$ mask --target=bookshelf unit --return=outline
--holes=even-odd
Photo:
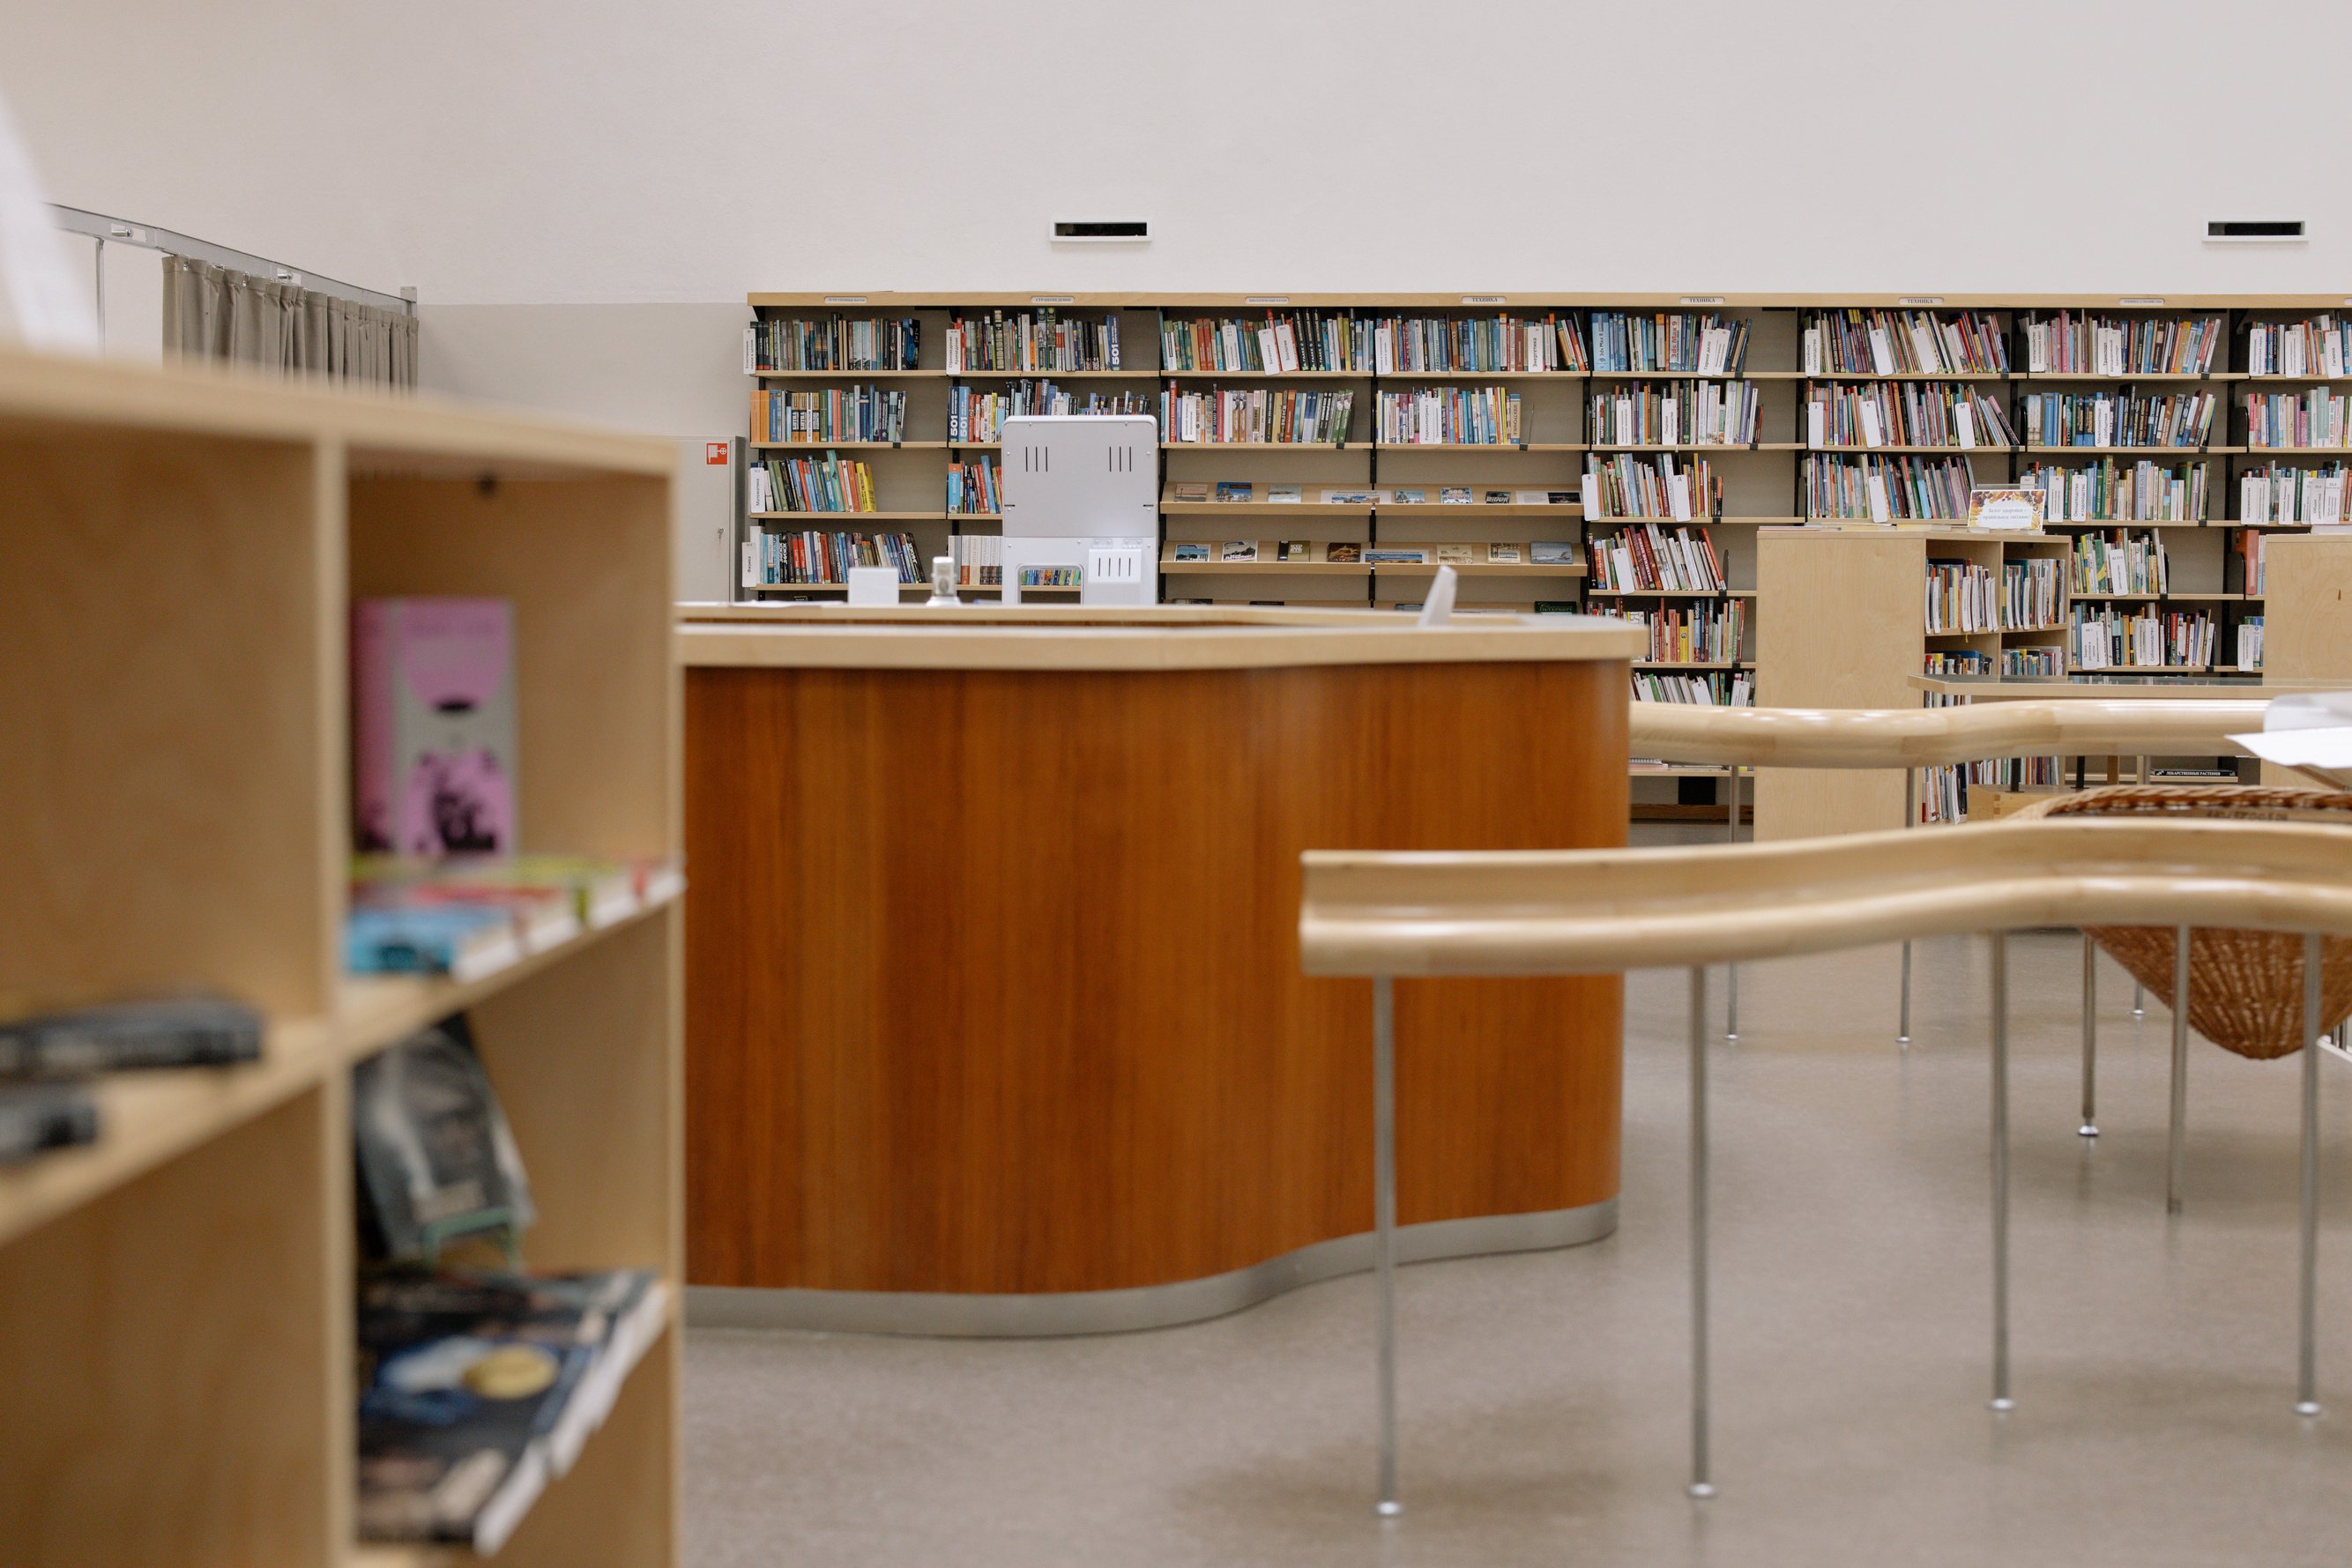
[[[1162,593],[1170,601],[1392,606],[1417,603],[1431,570],[1270,559],[1279,540],[1432,546],[1573,542],[1577,559],[1616,523],[1585,517],[1579,499],[1538,510],[1483,505],[1486,491],[1558,490],[1574,498],[1586,468],[1620,457],[1706,464],[1720,486],[1720,505],[1706,518],[1732,591],[1757,592],[1739,664],[1759,664],[1773,607],[1758,566],[1758,530],[1834,519],[1807,503],[1810,464],[1959,464],[1974,483],[2015,483],[2031,470],[2137,472],[2142,462],[2202,486],[2174,515],[2053,518],[2051,532],[2066,536],[2121,527],[2162,538],[2169,572],[2155,610],[2212,614],[2220,664],[2234,667],[2238,628],[2263,611],[2261,591],[2246,580],[2248,538],[2301,532],[2305,525],[2242,516],[2244,476],[2274,464],[2292,476],[2352,464],[2352,447],[2254,447],[2244,402],[2250,393],[2352,392],[2352,341],[2344,336],[2345,296],[1960,296],[1445,294],[758,294],[748,297],[755,318],[919,317],[924,360],[908,385],[947,384],[939,337],[955,314],[1058,312],[1062,319],[1118,318],[1123,370],[1098,384],[1174,391],[1352,390],[1359,399],[1347,445],[1310,448],[1171,443],[1162,455]],[[1265,319],[1313,311],[1360,320],[1402,317],[1467,319],[1573,318],[1584,344],[1587,369],[1248,371],[1160,369],[1160,325],[1167,321]],[[1805,411],[1817,387],[1979,394],[1998,405],[2017,443],[1901,442],[1872,446],[1811,438]],[[2218,405],[2199,440],[2168,446],[2046,444],[2024,427],[2025,399],[2032,394],[2214,395]],[[1824,315],[1849,309],[1945,326],[1988,320],[2007,368],[1806,361],[1805,329]],[[2121,327],[2126,339],[2168,321],[2218,319],[2210,369],[2110,372],[2074,365],[2034,371],[2028,332],[2063,313]],[[1380,445],[1373,437],[1381,394],[1430,386],[1503,389],[1520,396],[1526,445]],[[1616,442],[1620,430],[1591,428],[1591,398],[1623,392],[1665,396],[1706,382],[1754,389],[1759,420],[1751,443]],[[1712,318],[1746,336],[1738,371],[1595,367],[1594,313]],[[1568,572],[1496,570],[1465,574],[1458,602],[1467,608],[1647,608],[1658,601],[1600,591]],[[2332,323],[2345,374],[2326,376],[2315,334],[2306,335],[2301,371],[2253,372],[2258,331],[2325,317]],[[940,489],[950,449],[908,445],[861,454],[884,472],[885,506]],[[1425,490],[1428,506],[1316,507],[1323,486]],[[906,522],[927,551],[953,534],[993,532],[995,519],[950,518],[943,510]],[[1259,486],[1252,504],[1179,501],[1173,485],[1244,480]],[[1259,562],[1177,561],[1175,546],[1256,541]],[[1712,798],[1705,782],[1638,788],[1642,800]],[[1265,485],[1299,485],[1307,505],[1265,506]],[[1447,486],[1470,493],[1471,506],[1441,506]],[[819,591],[784,589],[746,598],[823,597]]]
[[[261,1061],[231,1069],[115,1074],[99,1081],[100,1141],[0,1169],[1,1507],[12,1563],[393,1564],[464,1562],[467,1553],[361,1545],[353,1537],[354,1228],[348,1076],[353,1063],[454,1010],[466,1009],[528,1166],[541,1216],[523,1245],[533,1268],[650,1266],[667,1281],[674,1314],[570,1474],[548,1486],[498,1561],[663,1565],[676,1560],[680,1255],[678,915],[674,899],[472,982],[343,977],[341,943],[350,849],[345,626],[353,597],[388,593],[498,594],[516,603],[520,821],[527,848],[667,857],[679,851],[677,676],[670,653],[669,444],[204,370],[143,370],[0,351],[0,469],[15,505],[0,534],[0,603],[13,630],[0,675],[22,750],[0,777],[0,858],[12,893],[0,915],[0,989],[30,1008],[163,989],[212,988],[255,1003],[269,1021]],[[169,571],[124,570],[148,551]]]

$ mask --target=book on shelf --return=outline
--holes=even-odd
[[[1748,330],[1744,320],[1727,321],[1718,315],[1689,312],[1661,312],[1648,315],[1595,310],[1591,313],[1591,353],[1593,371],[1614,372],[1670,372],[1735,375],[1743,368]]]
[[[2236,667],[2242,671],[2260,671],[2263,667],[2263,645],[2264,617],[2259,613],[2244,616],[2239,622],[2236,632],[2235,659]]]
[[[121,1000],[32,1014],[0,1024],[0,1080],[68,1077],[100,1072],[239,1064],[260,1059],[264,1025],[257,1010],[229,998],[193,996]]]
[[[667,1322],[667,1289],[651,1269],[619,1269],[547,1274],[509,1270],[375,1270],[362,1278],[356,1295],[359,1400],[356,1529],[362,1541],[448,1543],[488,1556],[502,1547],[551,1480],[566,1473],[613,1408],[623,1385]]]
[[[2024,324],[2028,371],[2036,374],[2076,374],[2102,376],[2209,374],[2224,329],[2221,317],[2121,319],[2063,310],[2049,318],[2030,318]]]
[[[1267,504],[1295,505],[1303,504],[1303,490],[1301,486],[1294,484],[1271,484],[1267,486],[1265,500]]]
[[[1332,564],[1361,564],[1364,559],[1363,552],[1364,548],[1360,543],[1350,541],[1328,541],[1325,548],[1325,560]]]
[[[1563,540],[1536,540],[1528,545],[1530,564],[1559,566],[1575,565],[1579,559],[1578,547],[1574,541]]]
[[[2236,549],[2241,559],[2242,592],[2251,595],[2263,595],[2265,591],[2266,564],[2266,533],[2246,528],[2236,533]]]
[[[1588,368],[1583,341],[1573,317],[1549,315],[1539,319],[1504,315],[1489,318],[1389,317],[1358,319],[1357,328],[1370,328],[1370,367],[1380,374],[1582,371]]]
[[[871,512],[877,508],[871,465],[826,453],[822,458],[767,458],[746,467],[747,510],[753,513],[823,513]]]
[[[1006,311],[1001,308],[970,318],[959,314],[950,319],[944,335],[945,370],[950,374],[1002,371],[1014,373],[1118,371],[1122,368],[1118,316],[1108,313],[1099,322],[1064,318],[1048,307],[1038,311]]]
[[[2048,558],[2005,561],[1998,570],[1970,561],[1930,558],[1925,575],[1925,630],[1931,634],[1965,634],[2052,628],[2058,624],[2062,598],[2061,562]]]
[[[1589,522],[1621,518],[1705,520],[1720,512],[1722,486],[1704,458],[1680,464],[1672,454],[1645,458],[1620,453],[1605,458],[1588,455],[1580,497]]]
[[[1463,486],[1445,486],[1440,487],[1439,501],[1440,505],[1470,505],[1474,501],[1470,488]]]
[[[755,440],[770,443],[876,442],[896,444],[905,440],[906,392],[870,386],[787,391],[755,390],[751,394],[751,427]]]
[[[75,1081],[36,1081],[21,1082],[0,1082],[0,1166],[21,1163],[48,1151],[95,1143],[100,1133],[100,1113],[89,1086]]]
[[[662,902],[683,887],[682,874],[674,863],[659,860],[623,861],[557,854],[411,856],[362,853],[353,862],[345,936],[345,966],[352,973],[428,973],[468,981]]]
[[[1972,479],[1966,459],[1905,455],[1878,457],[1817,454],[1808,455],[1800,472],[1801,501],[1804,517],[1811,520],[1901,521],[1962,520],[1969,517]]]
[[[1758,440],[1761,401],[1756,383],[1743,381],[1680,382],[1669,385],[1630,383],[1591,393],[1587,405],[1587,440],[1597,444],[1674,445],[1678,444],[1750,445]]]
[[[354,841],[362,850],[429,853],[510,852],[517,843],[515,645],[513,603],[496,598],[377,598],[358,600],[352,606],[351,656]]]
[[[959,535],[950,538],[950,549],[959,588],[987,589],[1002,587],[1003,538],[996,535]]]
[[[1161,325],[1161,370],[1173,371],[1216,371],[1244,373],[1325,372],[1369,370],[1371,346],[1366,325],[1344,313],[1308,310],[1277,314],[1270,311],[1262,320],[1245,318],[1192,319],[1163,319]]]
[[[1257,541],[1254,540],[1223,540],[1218,547],[1217,559],[1222,563],[1255,563],[1259,558]]]
[[[1219,481],[1216,486],[1216,500],[1221,503],[1248,503],[1254,500],[1255,492],[1254,483],[1243,481]]]
[[[1632,676],[1633,700],[1688,705],[1745,707],[1754,706],[1754,681],[1748,672],[1682,673],[1636,670]]]
[[[2352,362],[2352,319],[2340,319],[2331,312],[2295,321],[2257,321],[2248,325],[2245,346],[2245,369],[2250,374],[2295,377],[2314,375],[2332,379],[2345,378]]]
[[[1115,393],[1087,392],[1082,395],[1046,380],[1032,381],[1024,378],[999,390],[958,386],[950,389],[948,402],[948,440],[954,444],[1000,442],[1005,420],[1010,417],[1034,415],[1136,415],[1152,413],[1149,396],[1139,392]]]
[[[998,514],[1002,513],[1002,496],[996,460],[983,455],[972,460],[950,464],[946,474],[946,510],[953,515]]]
[[[2206,515],[2207,465],[2200,463],[2165,464],[2143,458],[2120,466],[2112,456],[2075,467],[2044,463],[2029,464],[2021,470],[2018,484],[2042,491],[2044,522],[2196,521]]]
[[[1985,393],[1959,385],[1908,382],[1864,382],[1815,386],[1809,394],[1804,407],[1807,444],[1814,446],[1949,446],[1962,449],[2003,448],[2016,444],[2015,434],[2000,402]]]
[[[757,527],[749,532],[743,545],[743,584],[744,588],[846,584],[850,569],[860,566],[888,566],[902,585],[928,581],[928,572],[912,534],[902,532],[865,533],[775,530]]]
[[[2342,447],[2352,444],[2352,427],[2347,427],[2347,409],[2352,407],[2352,395],[2315,388],[2297,392],[2249,392],[2244,401],[2248,446],[2255,448],[2291,447]]]
[[[754,321],[745,329],[744,368],[746,373],[808,371],[907,371],[919,368],[920,327],[918,319],[846,319],[837,315],[824,319],[782,319]]]
[[[1418,546],[1391,546],[1367,545],[1361,550],[1361,559],[1368,565],[1420,565],[1432,564],[1430,548]]]
[[[1521,396],[1498,386],[1485,388],[1437,387],[1378,392],[1378,439],[1384,444],[1516,444],[1523,441]]]
[[[1275,559],[1287,563],[1321,563],[1324,559],[1324,549],[1321,541],[1307,540],[1285,540],[1277,542]]]
[[[1202,482],[1189,481],[1185,482],[1171,482],[1169,488],[1169,501],[1181,504],[1206,503],[1210,498],[1209,486]]]
[[[2162,541],[2154,532],[2135,536],[2120,529],[2108,536],[2087,534],[2075,537],[2072,552],[2072,593],[2085,595],[2128,593],[2163,594],[2168,589],[2168,563]],[[2241,537],[2260,539],[2259,533]]]
[[[2239,474],[2240,497],[2238,521],[2248,523],[2336,524],[2346,521],[2346,465],[2340,461],[2317,466],[2295,467],[2274,463]]]
[[[2216,649],[2216,621],[2211,612],[2143,612],[2115,604],[2076,605],[2069,641],[2074,667],[2084,670],[2147,667],[2206,667],[2212,663]]]
[[[1967,309],[1941,319],[1927,311],[1848,308],[1817,313],[1807,319],[1801,335],[1801,367],[1807,375],[2006,374],[2009,368],[2008,338],[1991,313]]]
[[[2025,440],[2039,446],[2198,446],[2206,441],[2217,401],[2210,392],[2144,393],[2129,391],[2119,392],[2028,392],[2022,401]]]
[[[1025,565],[1020,570],[1019,586],[1024,589],[1076,589],[1082,586],[1082,569],[1075,566]]]
[[[1181,444],[1212,443],[1263,444],[1343,444],[1348,439],[1353,392],[1263,389],[1187,392],[1171,384],[1160,395],[1160,419],[1164,441]]]
[[[1620,605],[1594,609],[1594,613],[1626,621],[1644,628],[1649,639],[1648,652],[1642,656],[1649,662],[1665,664],[1738,663],[1744,644],[1746,613],[1743,601],[1730,600],[1712,606],[1641,607]]]
[[[1653,522],[1621,528],[1587,540],[1589,593],[1627,591],[1717,592],[1727,587],[1722,561],[1708,528],[1679,527],[1667,529]]]

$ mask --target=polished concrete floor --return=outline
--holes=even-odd
[[[2080,942],[2069,934],[2013,937],[2016,1411],[1990,1413],[1986,942],[1948,939],[1920,946],[1915,1046],[1895,1051],[1893,947],[1743,969],[1740,1041],[1714,1044],[1716,1500],[1688,1501],[1685,976],[1640,975],[1630,983],[1624,1185],[1620,1233],[1579,1249],[1418,1265],[1401,1272],[1402,1519],[1373,1518],[1371,1284],[1363,1275],[1319,1284],[1221,1321],[1159,1333],[1024,1343],[698,1331],[688,1339],[686,1562],[697,1568],[783,1564],[1037,1568],[1046,1565],[1790,1564],[2290,1564],[2352,1560],[2352,1067],[2323,1058],[2330,1148],[2323,1249],[2322,1417],[2294,1415],[2297,1067],[2193,1050],[2187,1214],[2168,1220],[2163,1201],[2168,1018],[2155,1007],[2135,1026],[2127,978],[2103,969],[2100,1138],[2078,1139]]]

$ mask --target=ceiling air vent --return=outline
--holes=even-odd
[[[1145,220],[1066,220],[1055,222],[1053,238],[1055,242],[1087,241],[1098,242],[1148,242],[1150,226]]]
[[[2227,241],[2284,243],[2300,243],[2307,238],[2305,220],[2286,219],[2247,219],[2229,220],[2214,219],[2208,222],[2205,238],[2209,241]]]

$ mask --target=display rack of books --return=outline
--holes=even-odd
[[[677,1557],[680,1252],[677,685],[670,628],[672,444],[223,372],[58,360],[0,350],[0,466],[16,510],[0,537],[5,710],[30,747],[0,778],[0,857],[11,893],[0,915],[0,1100],[46,1112],[0,1155],[0,1511],[9,1563],[349,1565],[455,1562],[496,1546],[502,1564],[671,1563]],[[501,1184],[444,1207],[441,1158],[488,1124],[445,1123],[419,1186],[378,1186],[362,1124],[425,1114],[428,1101],[458,1116],[499,1107]],[[360,840],[460,858],[353,863]],[[887,351],[856,336],[793,341],[803,355]],[[395,1055],[423,1097],[372,1101]],[[170,572],[123,572],[124,551],[169,553]],[[431,711],[435,742],[414,743],[417,713]]]

